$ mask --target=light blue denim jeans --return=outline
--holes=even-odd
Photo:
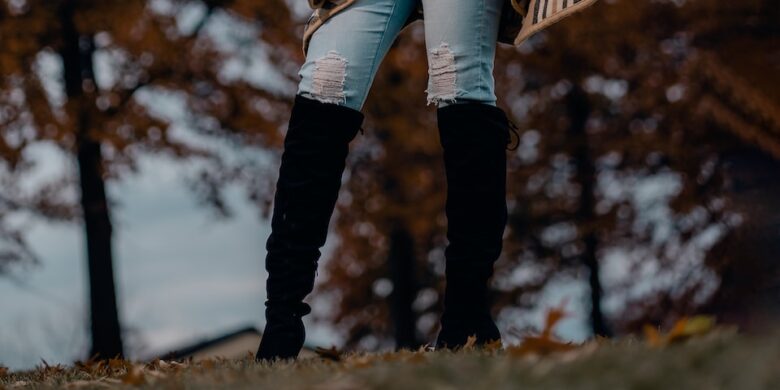
[[[327,20],[312,36],[305,61],[299,73],[301,79],[297,92],[305,97],[328,103],[334,103],[358,110],[362,108],[378,68],[406,21],[422,1],[429,74],[427,101],[440,107],[461,102],[474,102],[496,105],[493,70],[499,25],[503,0],[357,0],[354,4]]]

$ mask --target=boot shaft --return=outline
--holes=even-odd
[[[285,138],[274,202],[272,221],[272,231],[266,243],[267,254],[266,266],[269,276],[267,280],[266,325],[256,359],[266,361],[296,358],[305,341],[305,331],[302,318],[312,310],[303,300],[313,290],[317,265],[328,231],[328,225],[336,203],[350,143],[359,130],[363,120],[362,113],[346,107],[320,102],[300,96],[296,96]]]
[[[445,316],[442,320],[463,321],[465,316],[480,317],[489,316],[489,280],[493,273],[493,265],[500,255],[502,248],[502,239],[507,221],[506,186],[506,147],[510,140],[510,130],[509,123],[503,111],[497,107],[483,104],[468,103],[451,105],[438,110],[440,140],[443,148],[447,185],[447,197],[445,209],[448,223],[447,237],[449,242],[445,250],[446,266]]]
[[[439,129],[440,139],[443,149],[447,186],[446,212],[448,223],[447,235],[449,242],[445,255],[448,265],[456,264],[465,271],[469,265],[481,276],[485,272],[477,272],[479,267],[492,269],[492,264],[499,257],[502,247],[502,237],[507,221],[506,184],[507,165],[506,146],[510,139],[508,121],[503,111],[497,107],[483,104],[470,103],[451,105],[438,110]]]
[[[286,136],[274,201],[272,221],[272,231],[266,243],[267,254],[266,265],[269,276],[267,285],[268,307],[297,307],[291,312],[298,313],[309,308],[300,306],[301,300],[312,291],[321,248],[326,241],[328,226],[338,195],[350,142],[356,135],[363,121],[363,114],[353,109],[333,104],[323,103],[300,96],[296,96]]]

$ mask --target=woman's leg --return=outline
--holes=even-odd
[[[493,71],[499,26],[504,0],[460,0],[456,2],[449,0],[422,0],[424,11],[425,34],[429,65],[428,104],[434,103],[441,107],[456,103],[478,102],[490,105],[496,105]]]
[[[270,273],[267,281],[266,324],[256,359],[265,361],[297,357],[305,339],[305,331],[301,317],[309,313],[311,308],[302,301],[312,291],[321,247],[325,242],[329,223],[339,191],[349,144],[362,124],[363,117],[360,110],[379,63],[411,12],[416,0],[358,0],[355,4],[328,20],[312,37],[306,61],[300,72],[302,77],[289,122],[275,195],[271,234],[267,242],[266,270]]]
[[[493,271],[493,264],[501,254],[503,233],[507,220],[506,193],[506,147],[509,140],[509,124],[503,111],[495,106],[493,68],[498,29],[503,0],[459,0],[455,6],[451,0],[424,0],[426,40],[428,50],[429,74],[428,101],[438,105],[437,113],[447,181],[447,197],[445,209],[448,221],[446,257],[446,287],[440,333],[436,343],[437,347],[455,348],[465,344],[469,336],[476,336],[478,345],[500,339],[500,334],[491,316],[488,295],[488,283]]]
[[[298,90],[299,95],[322,102],[342,105],[357,110],[361,110],[379,65],[417,4],[418,0],[359,0],[323,24],[312,37],[305,62],[299,73],[301,79]]]

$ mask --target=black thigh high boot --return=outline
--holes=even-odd
[[[349,144],[362,125],[363,114],[351,108],[317,101],[298,95],[295,99],[286,136],[274,201],[272,221],[272,231],[267,243],[266,269],[269,274],[267,282],[266,325],[256,357],[258,361],[296,358],[304,343],[305,333],[302,317],[311,312],[310,307],[302,301],[313,289],[320,249],[325,243],[329,222],[335,206],[340,186]]]
[[[502,238],[507,220],[506,187],[506,149],[509,138],[509,122],[504,112],[497,107],[478,103],[452,104],[437,110],[441,145],[443,149],[447,186],[446,212],[448,223],[447,237],[449,242],[445,250],[446,266],[446,285],[441,328],[436,343],[436,348],[456,348],[465,345],[469,336],[475,336],[478,346],[500,339],[501,336],[490,314],[489,281],[493,273],[493,265],[500,255],[502,248]]]

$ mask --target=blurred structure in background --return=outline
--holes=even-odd
[[[568,306],[582,321],[580,338],[629,334],[644,324],[668,325],[683,316],[704,311],[751,331],[776,324],[780,302],[780,79],[780,2],[773,0],[722,1],[718,0],[607,0],[515,48],[501,46],[496,71],[498,99],[521,129],[518,149],[509,156],[510,220],[494,283],[497,315],[508,337],[533,325],[529,319],[544,303],[577,293]],[[308,12],[300,2],[277,0],[0,0],[0,166],[0,274],[17,265],[36,261],[35,248],[47,242],[27,242],[19,216],[84,223],[90,276],[92,355],[113,356],[123,352],[112,267],[113,259],[111,209],[116,204],[104,194],[106,185],[133,173],[141,156],[167,156],[197,168],[188,182],[196,197],[221,217],[232,215],[224,194],[227,184],[240,185],[263,216],[268,217],[278,159],[302,57],[299,37]],[[353,143],[332,232],[334,245],[321,262],[313,315],[347,348],[378,349],[424,345],[436,332],[441,302],[445,244],[444,175],[433,107],[424,106],[428,74],[422,23],[414,24],[402,34],[382,65],[366,105],[366,132]],[[28,151],[39,145],[55,146],[79,165],[77,173],[44,179],[32,178],[37,163]],[[258,337],[249,329],[184,350],[188,356],[241,353]]]
[[[261,339],[261,334],[255,327],[248,327],[210,339],[201,341],[194,344],[173,349],[172,351],[160,356],[159,359],[168,361],[172,360],[177,361],[191,360],[195,362],[220,358],[229,359],[241,359],[245,358],[249,355],[253,356],[256,351]],[[304,359],[317,356],[312,348],[305,346],[298,357]]]
[[[698,114],[708,118],[712,127],[733,137],[730,147],[722,154],[727,180],[726,186],[733,211],[741,216],[742,224],[713,251],[709,262],[722,277],[719,289],[706,308],[718,314],[721,320],[737,324],[744,330],[769,330],[780,321],[780,213],[780,105],[780,82],[777,73],[780,62],[780,41],[777,34],[764,36],[754,34],[750,37],[735,36],[720,45],[702,53],[697,61],[692,64],[690,76],[702,83],[702,94]],[[775,21],[780,16],[775,5]]]

